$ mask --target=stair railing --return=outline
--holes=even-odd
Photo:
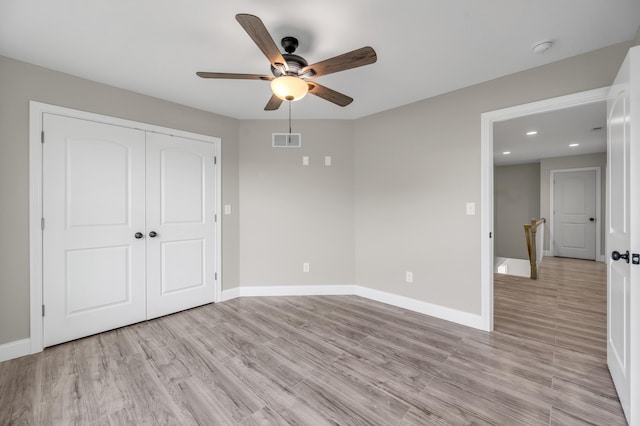
[[[532,219],[530,223],[524,225],[525,235],[530,264],[530,279],[537,279],[539,265],[544,255],[543,246],[544,248],[544,225],[546,221],[543,217],[542,219]]]

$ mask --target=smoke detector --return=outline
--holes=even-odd
[[[542,54],[548,50],[552,47],[553,43],[552,41],[541,41],[543,42],[536,43],[532,48],[533,53],[538,54]]]

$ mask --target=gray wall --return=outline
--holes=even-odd
[[[540,167],[540,207],[541,215],[549,220],[550,216],[550,171],[555,170],[589,167],[601,167],[601,209],[600,216],[597,218],[600,223],[601,233],[601,255],[604,254],[605,246],[604,242],[606,199],[606,168],[607,158],[606,153],[600,153],[598,154],[592,154],[576,156],[559,157],[555,158],[541,160]],[[551,242],[549,237],[550,223],[545,228],[545,240],[544,249],[549,251]]]
[[[480,213],[480,115],[485,112],[610,85],[631,43],[623,43],[460,90],[357,120],[355,126],[355,152],[356,284],[476,314],[481,312],[480,237],[480,215],[465,216],[465,202],[475,202]],[[404,283],[405,270],[414,271],[414,283]]]
[[[28,100],[34,100],[223,138],[223,204],[232,204],[234,215],[223,217],[223,289],[242,285],[283,284],[357,284],[472,313],[480,313],[480,216],[465,216],[465,202],[474,201],[480,213],[480,116],[482,112],[610,85],[631,43],[624,43],[349,122],[299,123],[304,145],[315,164],[306,170],[297,170],[300,154],[277,154],[261,144],[273,130],[285,128],[282,122],[256,121],[241,122],[0,57],[0,273],[0,344],[29,336],[28,193]],[[335,149],[334,169],[318,168],[317,157],[325,155],[325,146]],[[300,275],[302,261],[310,261],[312,273]],[[414,284],[403,283],[406,269],[414,272]],[[268,196],[273,187],[266,183],[276,184],[276,197]],[[275,201],[276,207],[264,206]]]
[[[294,132],[302,132],[302,148],[271,148],[271,133],[287,131],[287,121],[263,120],[241,121],[240,132],[240,279],[242,286],[354,284],[354,229],[353,122],[334,120],[293,120]],[[302,269],[303,262],[310,262],[310,273],[304,273]],[[324,165],[324,156],[332,156],[332,165],[328,167]],[[302,166],[302,156],[309,156],[310,166]]]
[[[524,231],[524,225],[530,223],[532,218],[540,219],[540,163],[535,163],[506,166],[498,166],[494,168],[494,250],[495,256],[529,260]]]
[[[0,57],[0,233],[0,344],[29,337],[29,170],[28,163],[29,101],[31,100],[173,128],[222,138],[223,172],[223,203],[238,207],[238,122],[235,120],[63,74],[6,58]],[[237,209],[233,216],[223,216],[223,289],[238,286],[238,247],[239,235]]]

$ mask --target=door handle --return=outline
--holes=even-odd
[[[134,236],[135,236],[136,239],[140,239],[143,238],[144,235],[140,232],[136,232]]]
[[[149,235],[151,238],[155,238],[158,234],[154,231],[151,231],[150,233],[149,231]]]
[[[626,263],[629,263],[629,252],[628,250],[623,254],[621,254],[621,253],[617,251],[613,251],[611,255],[611,256],[614,261],[619,261],[617,260],[622,259],[626,260]]]
[[[589,219],[590,222],[595,222],[595,218],[592,217],[590,218]]]

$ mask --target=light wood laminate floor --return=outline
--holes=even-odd
[[[53,347],[35,355],[0,363],[0,424],[107,425],[216,424],[269,425],[292,424],[319,425],[370,425],[489,424],[512,425],[626,424],[605,363],[605,269],[602,263],[562,259],[544,258],[539,280],[495,276],[495,333],[486,333],[353,296],[245,298],[206,306]]]

